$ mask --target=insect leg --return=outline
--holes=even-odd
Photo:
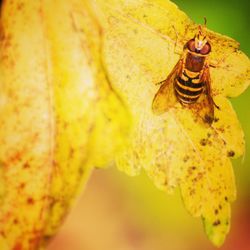
[[[166,80],[165,78],[164,80],[159,82],[155,83],[156,87],[158,85],[162,85]]]
[[[226,57],[224,57],[220,60],[215,62],[216,61],[212,61],[209,63],[209,67],[216,68],[220,66],[223,61],[225,61]]]
[[[178,39],[178,35],[179,36],[177,31],[174,26],[173,24],[172,26],[175,32],[176,36],[175,42],[174,45],[174,52],[175,54],[182,55],[183,53],[183,49],[179,48],[177,48]]]

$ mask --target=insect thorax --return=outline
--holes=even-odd
[[[196,54],[188,52],[186,56],[185,63],[185,68],[192,72],[199,72],[203,69],[205,61],[205,56],[203,56]]]

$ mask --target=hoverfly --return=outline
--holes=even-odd
[[[191,108],[200,119],[201,117],[204,123],[212,124],[214,117],[214,107],[219,108],[215,103],[211,95],[211,88],[210,83],[211,83],[208,58],[211,51],[211,46],[201,26],[199,26],[197,34],[184,45],[183,54],[171,72],[165,80],[161,82],[162,84],[155,96],[153,101],[152,108],[154,113],[159,114],[166,112],[167,110],[175,105],[176,101],[178,101],[185,107]]]

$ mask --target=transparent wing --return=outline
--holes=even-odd
[[[202,81],[203,81],[205,86],[204,89],[204,90],[200,97],[196,103],[192,104],[191,108],[197,116],[199,120],[200,120],[206,125],[211,125],[214,120],[214,106],[218,107],[214,102],[211,96],[211,89],[210,85],[211,81],[209,70],[209,67],[206,66],[203,73],[201,80]]]
[[[161,114],[167,111],[169,108],[174,106],[177,100],[174,91],[174,84],[173,84],[176,77],[181,71],[182,69],[183,61],[184,60],[180,59],[175,66],[171,72],[168,76],[163,82],[162,80],[162,84],[160,88],[156,94],[153,100],[152,107],[153,112],[156,114]]]

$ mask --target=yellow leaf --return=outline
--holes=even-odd
[[[207,30],[207,35],[212,46],[211,61],[214,67],[210,68],[212,95],[220,110],[215,109],[215,120],[212,125],[206,127],[197,122],[193,113],[190,109],[182,107],[179,103],[159,117],[152,113],[152,101],[159,87],[156,83],[160,82],[166,78],[180,58],[179,53],[187,41],[194,37],[199,26],[194,23],[170,1],[162,0],[115,1],[111,0],[104,1],[96,0],[93,4],[104,29],[104,42],[103,55],[108,73],[114,87],[120,94],[132,113],[133,119],[133,126],[129,146],[117,158],[117,167],[131,175],[137,175],[143,168],[157,187],[171,193],[175,187],[180,187],[184,203],[188,211],[194,216],[202,216],[206,232],[211,241],[218,246],[222,244],[229,230],[230,220],[230,203],[235,199],[236,193],[233,170],[230,158],[241,156],[244,152],[244,142],[243,133],[234,110],[226,97],[237,96],[247,88],[250,82],[250,63],[248,58],[238,50],[239,44],[232,39],[214,32]]]
[[[88,4],[84,1],[77,0],[71,1],[63,0],[29,1],[16,0],[4,2],[1,10],[0,77],[0,167],[0,197],[1,201],[0,218],[0,250],[17,249],[36,249],[47,241],[54,234],[68,212],[73,202],[81,190],[94,166],[102,167],[112,162],[113,157],[124,144],[129,122],[128,115],[120,99],[113,90],[104,72],[100,56],[101,44],[101,34],[99,26]]]

